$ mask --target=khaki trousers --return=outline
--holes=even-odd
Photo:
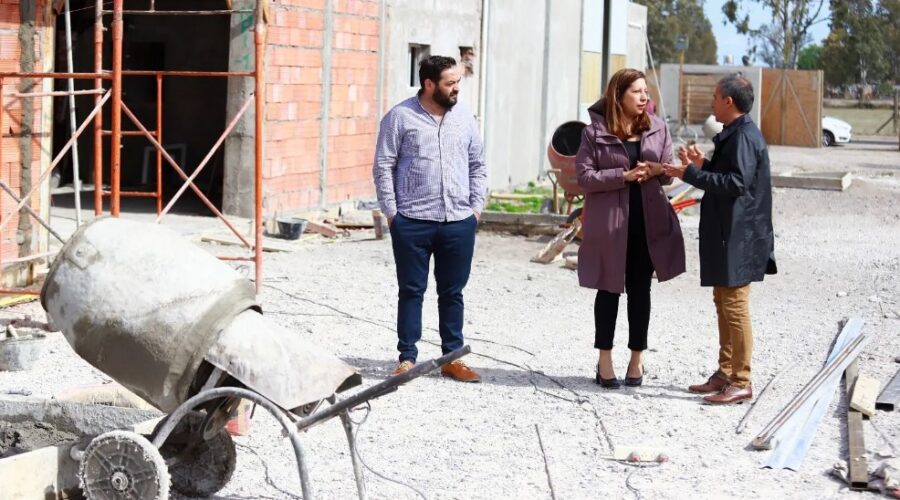
[[[749,302],[750,284],[738,287],[714,287],[713,292],[718,318],[719,340],[719,369],[716,375],[726,380],[734,386],[743,388],[750,385],[752,349],[753,341],[749,310]]]

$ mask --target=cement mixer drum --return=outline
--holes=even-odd
[[[172,412],[207,381],[196,380],[204,359],[286,409],[331,396],[339,389],[361,383],[357,371],[334,356],[309,345],[293,333],[276,326],[259,313],[253,284],[226,264],[164,226],[105,217],[82,226],[67,242],[50,270],[41,294],[42,305],[77,353],[88,362],[163,412]],[[292,381],[290,388],[282,383]]]

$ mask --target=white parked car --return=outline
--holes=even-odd
[[[824,116],[822,120],[822,143],[825,148],[836,144],[850,143],[851,139],[852,126],[848,123],[842,120],[828,116]]]

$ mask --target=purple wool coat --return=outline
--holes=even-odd
[[[627,152],[621,140],[608,131],[601,99],[590,108],[591,124],[584,129],[580,146],[576,158],[577,183],[586,191],[583,216],[583,237],[578,256],[578,274],[580,286],[615,293],[624,293],[629,209],[629,183],[624,180],[624,173],[630,166]],[[680,223],[661,186],[671,183],[671,177],[659,176],[644,182],[641,186],[646,232],[651,260],[659,281],[672,279],[685,271],[685,249]],[[651,114],[651,128],[641,136],[640,161],[672,162],[672,145],[668,128],[660,118]]]

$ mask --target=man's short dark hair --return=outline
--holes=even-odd
[[[754,100],[754,96],[752,84],[746,79],[737,75],[731,75],[723,78],[718,82],[719,91],[723,98],[727,97],[731,97],[737,109],[742,113],[748,113],[752,108]]]
[[[455,67],[457,63],[453,57],[439,56],[434,56],[430,56],[422,60],[419,67],[419,77],[421,89],[425,89],[425,80],[430,80],[437,84],[440,82],[443,71]]]

